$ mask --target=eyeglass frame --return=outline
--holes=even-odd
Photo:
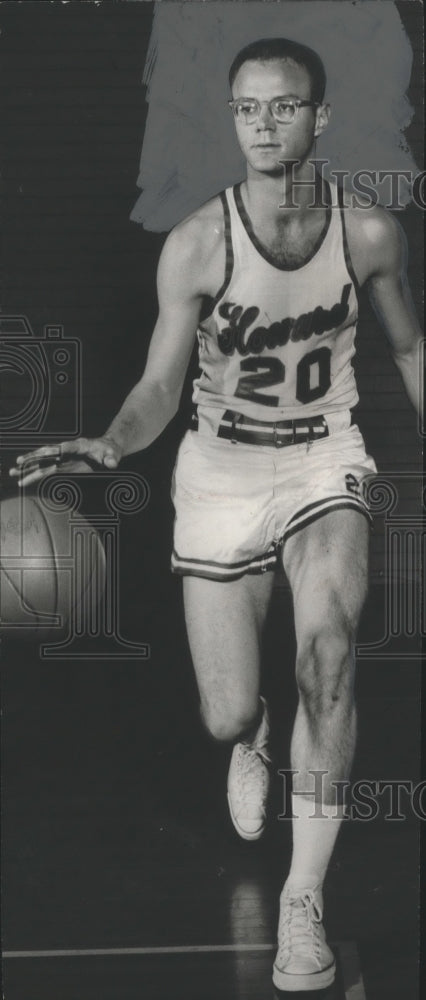
[[[228,105],[233,113],[235,119],[238,120],[235,110],[236,102],[245,100],[255,102],[258,107],[258,112],[256,117],[252,123],[241,122],[246,125],[255,124],[260,115],[262,106],[267,105],[271,117],[279,124],[288,125],[292,124],[296,119],[298,112],[301,107],[320,107],[322,103],[296,98],[287,98],[284,96],[279,95],[269,101],[265,100],[261,101],[255,98],[247,98],[241,97],[236,99],[228,100]],[[278,100],[285,100],[294,106],[295,110],[294,116],[290,122],[279,121],[276,117],[271,109],[271,104]]]

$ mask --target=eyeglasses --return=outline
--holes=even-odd
[[[248,125],[254,124],[257,120],[260,114],[262,105],[267,105],[269,112],[278,123],[283,124],[292,124],[300,107],[315,107],[320,106],[319,102],[297,99],[279,97],[275,97],[270,101],[259,101],[254,98],[240,98],[228,101],[229,106],[233,112],[234,116],[238,122]]]

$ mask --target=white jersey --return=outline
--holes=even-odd
[[[347,245],[343,210],[335,185],[332,199],[331,186],[327,183],[326,223],[317,243],[303,265],[280,265],[256,238],[242,201],[239,184],[221,193],[225,217],[226,271],[224,284],[214,299],[209,301],[208,315],[200,320],[198,334],[201,375],[194,382],[193,402],[198,405],[233,410],[257,419],[271,421],[316,415],[353,407],[359,401],[351,359],[355,352],[354,344],[358,311],[356,290],[357,284]]]

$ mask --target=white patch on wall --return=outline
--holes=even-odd
[[[333,108],[328,130],[319,138],[315,156],[331,161],[323,173],[330,177],[330,169],[354,172],[361,170],[405,170],[414,175],[419,172],[403,135],[414,114],[406,95],[412,66],[412,50],[395,3],[364,0],[353,2],[326,0],[298,0],[213,2],[156,3],[143,80],[147,85],[148,112],[137,182],[142,191],[129,217],[151,231],[167,231],[220,190],[244,177],[244,162],[235,137],[232,115],[226,103],[229,97],[228,70],[235,55],[243,46],[259,38],[285,36],[314,48],[323,60],[328,77],[327,98]],[[378,189],[382,203],[389,202],[390,184],[386,179]],[[400,189],[402,204],[410,201],[410,185],[401,178]]]

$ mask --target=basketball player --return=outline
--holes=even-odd
[[[263,833],[269,777],[268,710],[260,691],[261,634],[273,586],[273,571],[281,560],[292,590],[297,642],[296,676],[299,698],[291,745],[293,784],[293,854],[282,894],[273,984],[287,991],[316,990],[330,985],[335,975],[335,961],[324,934],[322,886],[344,812],[333,783],[348,779],[355,746],[354,640],[367,589],[369,514],[364,483],[377,469],[350,414],[358,399],[352,364],[357,317],[357,289],[366,283],[411,402],[419,407],[419,332],[404,274],[405,246],[400,226],[382,209],[342,208],[336,187],[313,175],[312,158],[316,139],[327,127],[331,108],[324,102],[325,74],[320,58],[310,49],[282,38],[253,43],[237,55],[229,72],[237,140],[247,161],[246,179],[212,199],[173,230],[164,245],[158,269],[159,312],[144,373],[102,439],[65,442],[60,448],[47,446],[19,459],[12,473],[25,485],[56,469],[55,461],[80,456],[115,469],[121,457],[147,447],[163,430],[177,410],[187,367],[197,335],[201,373],[194,383],[194,419],[179,448],[173,486],[176,520],[172,569],[183,576],[186,622],[205,726],[217,740],[233,743],[228,785],[231,818],[240,836],[253,841]],[[325,771],[320,803],[316,801],[311,770]],[[292,172],[283,161],[298,161]],[[319,806],[323,820],[311,818]]]

